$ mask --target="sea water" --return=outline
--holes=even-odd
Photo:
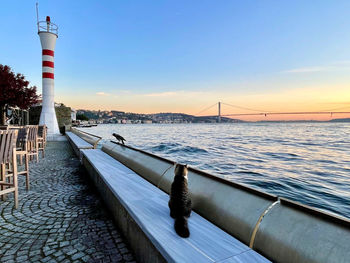
[[[215,124],[103,124],[96,127],[81,129],[103,137],[104,141],[115,139],[111,133],[121,134],[126,140],[126,144],[178,162],[184,163],[230,181],[241,183],[263,191],[283,197],[350,218],[350,123],[318,123],[249,123]]]

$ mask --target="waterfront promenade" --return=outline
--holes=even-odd
[[[46,156],[37,163],[33,162],[30,165],[30,191],[25,190],[24,177],[19,176],[19,206],[17,210],[13,208],[13,194],[8,194],[8,201],[0,201],[0,262],[131,262],[135,262],[134,256],[116,228],[109,213],[104,206],[101,199],[90,183],[86,173],[82,167],[67,141],[61,142],[48,142],[46,149]]]

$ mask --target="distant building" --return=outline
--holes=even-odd
[[[73,109],[71,109],[71,117],[72,121],[76,121],[76,119],[77,111]]]

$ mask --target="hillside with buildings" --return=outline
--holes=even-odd
[[[180,113],[167,113],[145,114],[133,113],[111,110],[113,111],[101,111],[85,110],[79,109],[81,110],[77,110],[77,119],[88,119],[88,123],[119,123],[123,124],[140,123],[214,123],[218,122],[218,116],[208,116],[198,117],[191,115]],[[221,123],[227,123],[242,122],[241,120],[221,117]]]

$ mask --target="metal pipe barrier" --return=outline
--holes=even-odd
[[[195,169],[190,167],[188,175],[188,183],[191,196],[193,209],[199,214],[224,230],[244,243],[248,245],[257,222],[261,214],[272,204],[278,200],[276,196],[264,193],[240,184],[233,183]],[[174,162],[131,147],[113,143],[107,143],[103,145],[102,150],[134,171],[165,192],[169,194],[174,174]]]
[[[71,133],[72,132],[78,136],[92,145],[93,145],[93,148],[96,149],[98,143],[102,138],[102,137],[89,133],[80,130],[72,127],[71,129]]]

